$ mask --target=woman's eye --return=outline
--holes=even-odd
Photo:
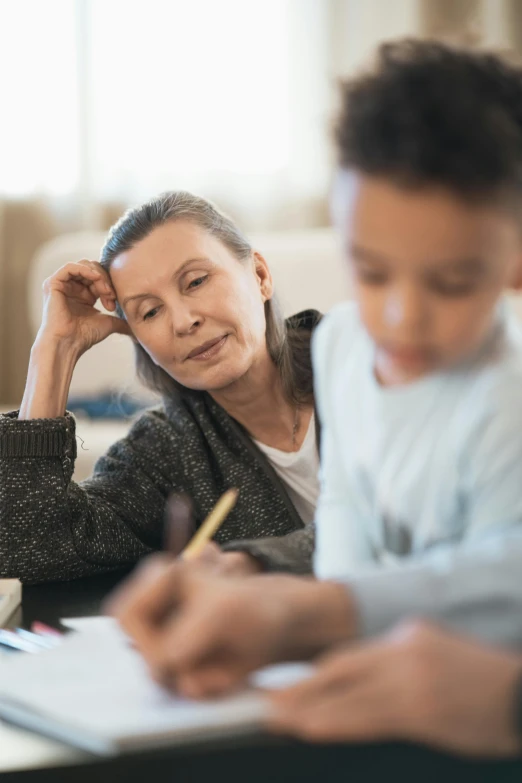
[[[159,309],[159,307],[156,307],[147,312],[143,317],[143,320],[149,320],[155,316]]]
[[[204,275],[193,280],[189,283],[188,288],[196,288],[200,286],[205,281],[208,276]]]

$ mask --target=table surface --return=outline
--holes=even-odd
[[[263,783],[348,780],[352,783],[391,780],[432,782],[469,781],[522,781],[522,762],[480,763],[455,758],[417,747],[395,744],[364,746],[313,746],[272,738],[264,735],[189,744],[171,749],[110,759],[98,759],[64,745],[0,723],[0,771],[3,780],[36,780],[40,783],[67,781],[78,783],[113,781],[140,782],[148,777],[155,782],[174,780],[178,783],[192,783],[205,780],[234,782]],[[10,623],[29,627],[33,620],[39,620],[57,626],[60,618],[99,615],[102,600],[124,576],[124,571],[92,578],[60,583],[24,587],[22,608]]]
[[[20,626],[30,628],[33,621],[38,620],[59,628],[61,618],[77,616],[90,616],[99,614],[101,601],[125,575],[125,572],[116,572],[94,578],[32,586],[24,586],[22,606],[17,609],[5,626],[10,627]],[[64,744],[0,723],[0,773],[16,770],[22,770],[86,763],[92,760],[90,756]]]

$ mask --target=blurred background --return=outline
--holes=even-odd
[[[167,189],[187,188],[216,201],[265,247],[271,248],[281,280],[293,267],[291,283],[286,281],[287,310],[312,303],[324,309],[344,294],[338,279],[322,263],[337,253],[328,223],[328,193],[333,165],[330,131],[339,78],[351,75],[370,55],[380,40],[401,35],[442,36],[505,49],[522,50],[522,0],[0,0],[0,99],[2,109],[0,155],[0,406],[17,407],[22,396],[29,351],[38,324],[42,279],[64,261],[97,256],[104,233],[125,208]],[[75,393],[88,395],[118,384],[118,376],[93,385],[97,370],[90,364],[76,383]],[[295,264],[308,253],[308,265],[295,276]],[[96,369],[114,362],[100,353]]]

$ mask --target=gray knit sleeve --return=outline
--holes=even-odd
[[[69,579],[113,569],[133,562],[160,545],[165,498],[172,485],[162,473],[158,452],[164,445],[164,427],[160,415],[150,410],[137,420],[126,438],[116,443],[97,464],[93,476],[79,485],[72,480],[76,451],[75,420],[70,414],[54,419],[17,420],[17,411],[0,416],[0,577],[17,577],[26,582]]]
[[[75,421],[71,414],[67,413],[64,417],[49,419],[18,420],[18,410],[0,415],[0,459],[19,458],[39,458],[62,457],[67,463],[68,467],[72,467],[76,456]]]
[[[315,541],[315,525],[312,523],[300,529],[284,536],[232,542],[222,547],[226,551],[243,551],[249,554],[259,562],[265,572],[286,572],[296,574],[307,575],[313,573],[313,553]]]

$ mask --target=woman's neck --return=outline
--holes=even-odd
[[[263,443],[289,452],[295,448],[295,431],[296,409],[285,397],[279,371],[267,353],[251,367],[247,374],[233,384],[225,388],[211,393],[214,400],[226,410],[228,414],[244,426],[253,438]],[[309,422],[309,416],[306,416],[306,430]],[[303,427],[299,426],[299,436]],[[298,438],[298,446],[302,439]]]

